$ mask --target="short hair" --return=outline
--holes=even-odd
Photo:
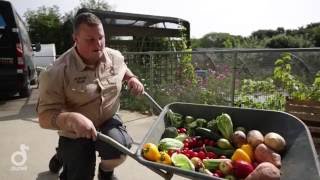
[[[77,14],[74,20],[73,27],[73,32],[76,33],[78,31],[79,27],[81,24],[85,24],[89,26],[96,26],[102,24],[101,20],[95,15],[92,13],[88,12],[85,12]]]

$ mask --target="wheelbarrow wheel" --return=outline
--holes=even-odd
[[[50,160],[49,164],[49,168],[50,172],[54,173],[58,173],[62,167],[62,163],[59,159],[56,153]]]

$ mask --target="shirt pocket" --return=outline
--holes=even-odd
[[[101,84],[103,85],[103,95],[104,97],[108,97],[110,98],[115,96],[120,93],[121,87],[121,81],[118,76],[109,76],[111,77],[107,77],[103,79]]]
[[[68,95],[69,93],[69,101],[73,102],[72,103],[80,105],[92,100],[93,99],[95,99],[98,94],[97,91],[97,85],[91,84],[79,84],[73,83],[75,84],[71,84],[69,90]]]

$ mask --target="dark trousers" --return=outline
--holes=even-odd
[[[102,160],[118,159],[122,153],[115,148],[108,144],[98,140],[96,142],[89,139],[84,138],[72,139],[65,137],[60,136],[59,140],[59,144],[58,153],[63,162],[63,170],[60,176],[61,180],[93,180],[94,176],[96,160],[96,155],[95,153],[97,150]],[[102,132],[102,133],[111,137],[126,147],[130,148],[132,143],[132,138],[128,134],[126,129],[118,115],[115,115],[98,129],[97,130]]]

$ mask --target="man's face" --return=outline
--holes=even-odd
[[[104,32],[102,24],[97,25],[93,26],[90,26],[86,24],[81,24],[79,27],[78,31],[73,35],[74,40],[76,44],[77,50],[80,55],[84,60],[86,64],[95,64],[100,60],[103,55],[103,50],[105,47],[105,39]]]

